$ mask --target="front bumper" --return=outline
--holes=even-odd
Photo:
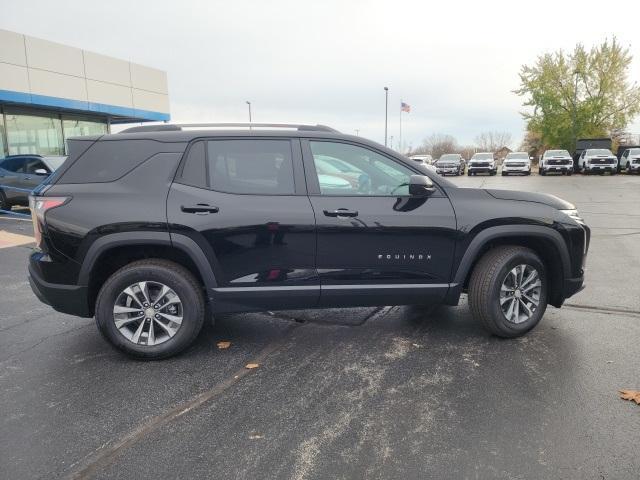
[[[617,165],[613,164],[592,164],[594,165],[589,164],[589,165],[585,164],[584,169],[587,172],[615,172],[617,169]]]
[[[502,172],[505,173],[530,173],[531,169],[528,167],[511,167],[503,166],[502,168]]]
[[[571,164],[569,165],[547,165],[542,167],[543,170],[549,172],[561,172],[572,171],[573,169],[573,165]]]
[[[42,277],[38,263],[43,255],[36,252],[31,255],[29,262],[29,282],[32,289],[37,298],[42,302],[62,313],[83,317],[91,317],[88,301],[88,287],[84,286],[58,284],[46,282]]]
[[[629,164],[628,167],[628,171],[631,172],[640,172],[640,163],[636,163],[634,164]]]
[[[564,294],[565,300],[579,292],[585,288],[584,275],[579,277],[566,279],[564,281]]]
[[[493,173],[497,172],[497,168],[495,167],[479,167],[469,166],[468,168],[468,172],[473,173]]]
[[[456,167],[448,167],[440,168],[436,167],[436,173],[440,175],[453,174],[458,174],[460,173],[460,169]]]

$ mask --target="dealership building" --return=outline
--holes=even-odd
[[[66,151],[65,139],[73,136],[109,133],[112,124],[154,121],[166,121],[170,119],[166,73],[160,70],[76,48],[0,29],[0,158],[10,155],[33,153],[44,155],[64,155]]]

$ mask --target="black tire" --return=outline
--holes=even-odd
[[[148,360],[162,359],[178,354],[190,346],[198,335],[203,325],[205,313],[205,304],[202,287],[193,275],[185,268],[175,263],[161,259],[148,259],[133,262],[120,269],[110,276],[101,288],[96,301],[95,315],[98,328],[102,335],[117,349],[133,357]],[[124,336],[115,325],[113,310],[118,296],[129,286],[142,281],[158,282],[171,288],[178,296],[182,304],[182,321],[174,336],[161,343],[154,345],[143,345],[135,343]]]
[[[482,322],[483,326],[491,333],[499,337],[510,338],[521,336],[533,328],[538,324],[545,312],[547,304],[547,280],[545,266],[535,252],[529,248],[518,246],[499,246],[486,253],[475,266],[470,279],[468,289],[468,299],[471,311],[474,317]],[[538,307],[529,318],[521,323],[512,323],[507,319],[500,306],[500,292],[502,284],[508,273],[516,266],[522,264],[532,266],[537,270],[541,283],[540,297]]]
[[[570,170],[569,170],[566,172],[567,176],[571,176],[572,175],[572,171]]]
[[[11,210],[11,206],[8,201],[3,191],[1,189],[0,192],[0,210]]]
[[[546,175],[546,173],[544,169],[540,169],[542,170],[539,170],[539,175],[544,176]]]

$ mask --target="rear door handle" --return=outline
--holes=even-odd
[[[358,216],[358,211],[346,209],[347,208],[340,208],[332,211],[326,210],[324,210],[324,215],[330,217],[354,217]]]
[[[200,215],[207,215],[211,213],[215,213],[219,212],[219,208],[208,204],[195,204],[197,205],[185,206],[181,206],[181,212],[188,213]]]

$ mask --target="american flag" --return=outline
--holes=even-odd
[[[404,102],[401,102],[401,111],[409,113],[411,108],[410,105]]]

